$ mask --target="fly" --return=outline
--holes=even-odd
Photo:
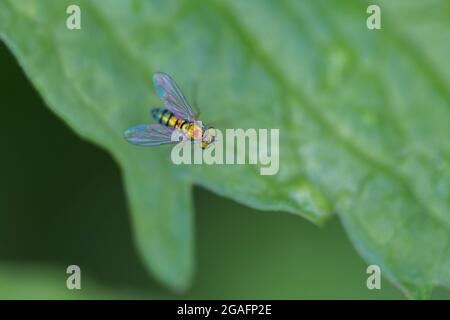
[[[139,146],[154,146],[175,143],[180,142],[171,138],[175,130],[177,130],[182,133],[183,139],[201,143],[202,148],[205,149],[215,141],[216,131],[214,127],[206,127],[198,120],[198,116],[191,107],[180,89],[173,79],[167,74],[160,72],[153,74],[153,83],[157,93],[166,108],[156,108],[151,110],[151,114],[156,123],[139,125],[126,130],[124,135],[126,140],[132,144]]]

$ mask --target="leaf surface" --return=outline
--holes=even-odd
[[[66,8],[71,1],[2,1],[0,5],[0,33],[49,107],[83,137],[109,150],[121,165],[128,193],[136,240],[144,261],[159,279],[180,291],[188,286],[193,270],[193,227],[190,188],[194,182],[221,195],[259,209],[292,212],[320,224],[334,213],[338,214],[357,249],[367,261],[381,266],[382,273],[412,297],[426,297],[435,285],[450,286],[450,212],[449,208],[450,154],[449,135],[450,68],[447,60],[450,32],[448,3],[444,1],[381,1],[383,30],[371,31],[366,28],[366,3],[353,1],[261,1],[254,3],[243,1],[78,1],[82,11],[82,29],[69,31],[66,27]],[[196,101],[202,112],[202,120],[219,128],[280,128],[280,172],[273,176],[261,176],[258,165],[174,166],[170,160],[170,147],[139,149],[123,141],[123,131],[129,127],[150,121],[148,109],[161,105],[151,86],[151,74],[159,70],[169,73],[193,102],[192,86],[197,87]]]

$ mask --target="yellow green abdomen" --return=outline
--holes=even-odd
[[[190,123],[189,122],[185,120],[178,117],[167,109],[153,109],[151,113],[154,119],[161,124],[169,127],[178,129],[185,130],[186,125]]]

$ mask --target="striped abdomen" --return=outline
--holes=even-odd
[[[161,124],[169,127],[184,130],[186,130],[189,124],[190,124],[189,121],[182,119],[179,118],[167,109],[153,109],[151,113],[154,119]]]

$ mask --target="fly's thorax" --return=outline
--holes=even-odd
[[[215,128],[211,126],[206,127],[199,121],[194,122],[188,122],[184,125],[182,129],[185,133],[186,136],[192,140],[197,142],[201,142],[202,149],[205,149],[215,142],[216,137],[217,133]]]
[[[195,140],[197,141],[202,140],[203,136],[204,130],[203,126],[198,124],[195,122],[191,122],[189,123],[183,127],[183,129],[186,133],[186,134],[191,140]]]

